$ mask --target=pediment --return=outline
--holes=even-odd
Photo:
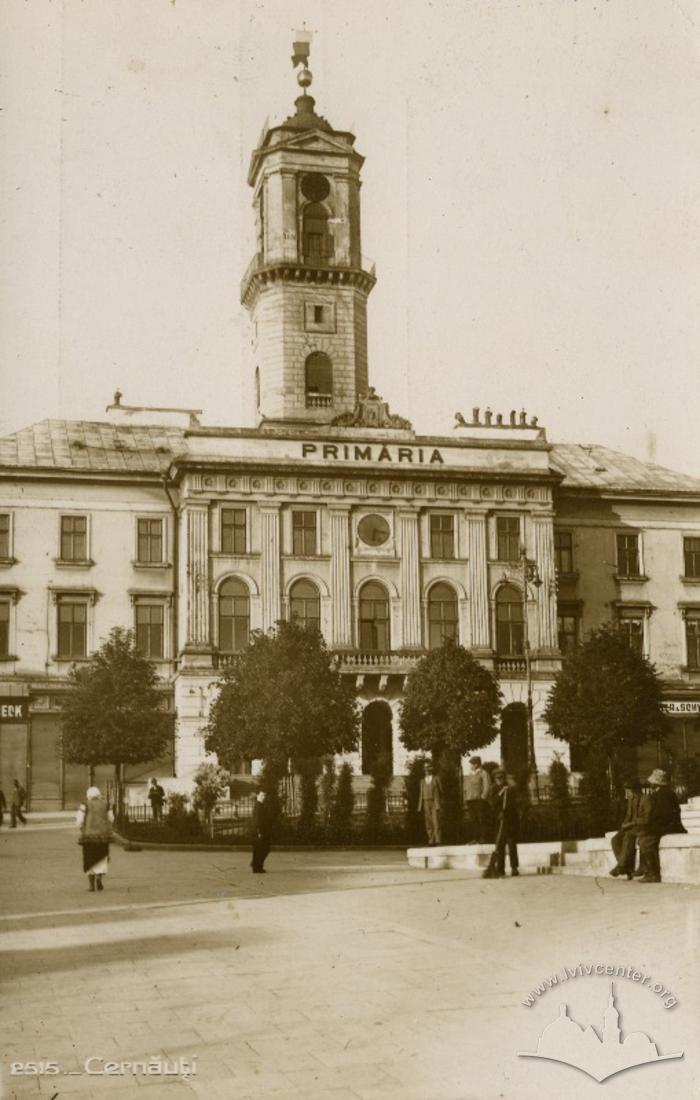
[[[268,145],[267,149],[274,148],[276,152],[281,150],[310,152],[323,154],[328,153],[335,155],[358,155],[352,147],[349,142],[319,130],[309,130],[296,134],[292,134],[279,141],[275,142],[273,146]]]

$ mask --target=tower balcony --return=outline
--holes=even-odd
[[[307,393],[306,398],[306,408],[330,408],[333,404],[333,398],[332,394],[317,394]]]
[[[259,290],[270,283],[282,282],[305,283],[328,286],[357,286],[368,294],[376,283],[376,270],[374,261],[362,255],[357,263],[335,261],[329,263],[323,257],[316,261],[266,260],[263,253],[257,253],[252,258],[241,281],[240,300],[249,309]]]

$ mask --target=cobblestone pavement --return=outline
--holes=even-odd
[[[455,871],[409,871],[401,851],[272,853],[265,876],[251,875],[246,852],[127,852],[115,847],[105,892],[88,894],[72,829],[0,830],[1,1028],[4,1097],[32,1095],[57,1100],[135,1097],[145,1089],[150,1100],[198,1097],[214,1100],[524,1100],[546,1097],[628,1097],[644,1100],[672,1091],[675,1100],[700,1098],[698,958],[700,916],[698,888],[552,876],[488,881]],[[540,1033],[565,1000],[576,1020],[600,1026],[610,979],[590,976],[545,993],[528,1009],[522,999],[545,977],[580,962],[634,966],[665,983],[680,1003],[668,1011],[650,989],[620,978],[615,985],[624,1027],[649,1033],[664,1054],[684,1050],[686,1058],[632,1070],[601,1084],[562,1064],[517,1058],[517,1051],[534,1051]],[[110,1063],[157,1060],[163,1069],[197,1068],[190,1077],[136,1072],[86,1073],[85,1059],[91,1071]],[[11,1063],[52,1060],[61,1075],[11,1075]]]

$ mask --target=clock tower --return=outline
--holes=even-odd
[[[302,67],[297,79],[303,93],[295,101],[296,112],[275,128],[265,129],[252,156],[248,180],[254,191],[257,249],[243,279],[240,298],[249,312],[253,328],[256,412],[259,426],[287,423],[324,425],[352,411],[367,388],[367,298],[375,282],[374,268],[361,255],[360,210],[360,170],[364,160],[354,148],[354,134],[336,130],[315,111],[315,101],[307,92],[313,78],[308,68],[310,34],[300,33],[294,45],[293,65]]]

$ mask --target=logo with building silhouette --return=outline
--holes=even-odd
[[[603,1025],[601,1034],[590,1024],[585,1028],[568,1015],[568,1005],[560,1004],[558,1017],[544,1028],[535,1052],[518,1052],[519,1057],[556,1061],[579,1069],[600,1083],[624,1070],[657,1062],[683,1058],[684,1052],[662,1055],[658,1050],[656,1043],[642,1032],[631,1032],[624,1037],[620,1025],[620,1014],[616,1006],[614,989],[611,983],[607,1007],[603,1016]]]

